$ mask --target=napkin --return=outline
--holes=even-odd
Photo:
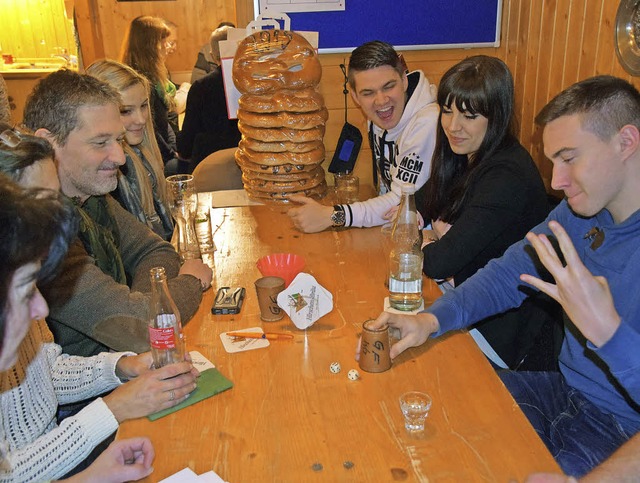
[[[332,295],[328,290],[321,286],[313,276],[302,271],[294,279],[288,287],[278,295],[277,300],[279,307],[283,309],[289,316],[298,329],[305,329],[311,326],[320,318],[333,310],[333,299]]]
[[[149,420],[154,421],[174,412],[217,394],[231,388],[234,384],[222,375],[216,368],[210,368],[201,372],[197,382],[197,387],[187,399],[175,406],[152,414],[147,416]]]

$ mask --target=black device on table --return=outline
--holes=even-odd
[[[212,308],[212,314],[238,314],[242,307],[246,292],[245,287],[222,287],[218,289]]]

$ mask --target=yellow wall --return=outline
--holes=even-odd
[[[64,49],[71,54],[77,54],[73,31],[73,21],[66,17],[64,0],[0,0],[1,17],[0,40],[1,51],[5,54],[11,54],[17,58],[49,58],[52,54],[59,53]]]

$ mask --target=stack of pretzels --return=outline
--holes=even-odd
[[[325,156],[323,140],[328,113],[322,97],[315,89],[321,79],[321,66],[314,49],[303,36],[290,31],[268,30],[254,33],[243,40],[239,45],[233,63],[233,80],[240,93],[238,116],[238,126],[242,136],[236,155],[236,160],[243,172],[242,180],[249,197],[256,200],[286,203],[290,195],[323,196],[327,189],[324,170],[321,165]]]

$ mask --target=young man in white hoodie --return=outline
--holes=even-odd
[[[401,183],[412,183],[419,189],[429,177],[439,111],[436,96],[436,87],[430,84],[422,71],[406,72],[406,67],[402,59],[390,44],[380,41],[372,41],[361,45],[353,51],[349,61],[348,78],[352,97],[368,119],[369,140],[374,162],[374,180],[378,186],[378,196],[363,202],[330,206],[322,205],[310,198],[302,196],[291,196],[291,200],[301,204],[289,210],[289,215],[297,228],[304,232],[313,233],[332,227],[367,227],[381,225],[388,221],[387,212],[399,204],[401,193]]]

